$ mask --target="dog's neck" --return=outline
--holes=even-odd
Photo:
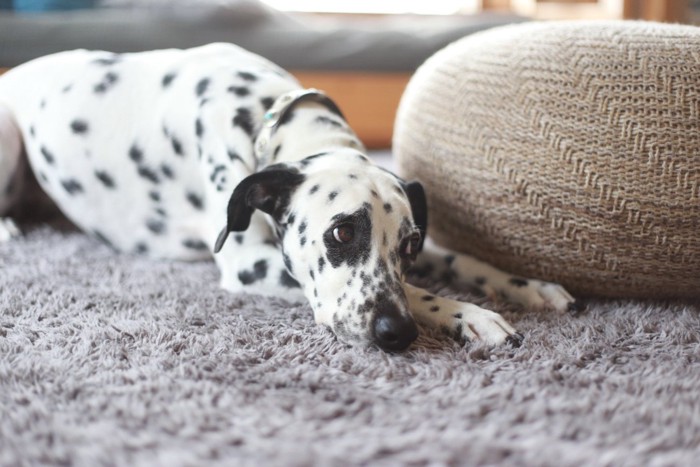
[[[256,139],[255,148],[258,161],[258,169],[273,163],[297,161],[309,156],[342,148],[352,148],[364,152],[364,146],[350,128],[340,112],[332,101],[316,90],[297,91],[297,95],[308,96],[312,94],[311,98],[296,100],[287,98],[287,103],[282,95],[266,114],[262,129]]]

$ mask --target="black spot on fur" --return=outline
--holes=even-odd
[[[191,192],[186,193],[186,198],[191,205],[196,209],[199,210],[203,210],[204,206],[204,204],[202,198],[196,194]]]
[[[228,88],[228,92],[230,92],[234,94],[239,97],[244,97],[249,95],[250,94],[250,90],[246,87],[242,86],[231,86]]]
[[[254,125],[250,109],[243,107],[236,109],[236,114],[232,121],[233,125],[241,128],[248,135],[252,137],[254,132]]]
[[[384,209],[387,214],[392,212],[393,208],[391,204],[389,203],[384,203],[383,207]]]
[[[40,151],[44,158],[48,164],[53,165],[55,162],[55,158],[53,154],[44,146],[41,146]]]
[[[258,79],[257,76],[249,72],[246,72],[242,71],[237,73],[239,77],[245,81],[252,82],[256,81]]]
[[[208,78],[202,78],[197,84],[195,90],[197,96],[200,97],[206,92],[208,88],[210,83],[210,79]]]
[[[432,306],[430,309],[431,312],[438,312],[440,309],[440,307],[438,306]]]
[[[237,244],[242,244],[244,240],[244,235],[239,233],[234,235],[234,239]]]
[[[135,252],[139,254],[144,254],[148,252],[149,250],[148,245],[142,242],[138,243],[137,243],[135,247]]]
[[[299,234],[303,234],[306,230],[307,226],[307,224],[305,220],[301,222],[298,228],[298,230]]]
[[[268,264],[266,260],[260,260],[253,264],[253,270],[247,270],[239,272],[238,277],[242,284],[247,285],[251,284],[255,282],[263,279],[267,276]]]
[[[163,208],[159,207],[155,209],[155,212],[159,215],[165,218],[166,216],[167,218],[167,213]]]
[[[462,319],[462,313],[457,313],[452,316],[456,319]]]
[[[169,87],[172,82],[175,78],[176,77],[176,73],[172,72],[174,73],[169,73],[163,76],[162,81],[162,87],[165,88]]]
[[[282,116],[279,120],[278,123],[278,127],[284,126],[293,120],[295,116],[295,114],[294,110],[287,110]]]
[[[204,128],[200,118],[197,118],[195,122],[195,132],[197,137],[201,138],[204,132]]]
[[[92,231],[93,236],[94,236],[103,243],[113,249],[116,249],[113,244],[101,231],[94,229]]]
[[[210,181],[214,183],[219,173],[223,171],[227,168],[223,165],[218,165],[216,166],[215,166],[213,171],[210,175]]]
[[[351,224],[354,229],[354,235],[351,241],[344,243],[340,243],[335,240],[332,228],[327,230],[323,236],[327,259],[333,268],[337,268],[344,263],[353,268],[358,265],[365,264],[369,259],[372,244],[371,240],[372,230],[370,211],[366,206],[349,215],[345,214],[338,214],[332,218],[332,224],[336,225],[343,224]]]
[[[73,85],[72,84],[68,84],[70,85],[66,85],[62,90],[62,93],[67,93],[72,89]]]
[[[479,286],[482,286],[486,284],[486,279],[483,277],[479,276],[474,279],[475,284]]]
[[[350,179],[357,180],[358,178],[356,174],[349,174],[348,176]]]
[[[315,160],[321,157],[325,156],[329,154],[328,152],[323,152],[315,154],[306,157],[300,161],[301,165],[305,167],[309,165]]]
[[[130,149],[129,152],[129,156],[132,161],[136,163],[141,163],[143,160],[143,153],[141,149],[135,144],[133,144]]]
[[[328,197],[329,201],[332,201],[337,197],[338,193],[337,191],[334,191],[330,192]]]
[[[170,179],[174,179],[174,173],[171,167],[163,162],[160,167],[161,171],[166,178]]]
[[[320,186],[317,184],[313,186],[312,186],[309,192],[309,194],[313,194],[317,192],[319,190]]]
[[[371,190],[371,195],[375,198],[379,198],[379,197],[378,193],[374,190]]]
[[[285,253],[283,253],[283,261],[285,266],[288,271],[293,272],[293,268],[292,265],[291,260],[287,254]]]
[[[296,288],[300,287],[300,285],[286,270],[282,270],[280,274],[280,284],[284,287],[292,288]]]
[[[74,134],[84,134],[88,132],[88,123],[82,120],[75,120],[71,123],[70,127]]]
[[[322,256],[318,258],[318,263],[319,273],[322,273],[325,265],[325,260]]]
[[[155,184],[159,184],[160,180],[156,172],[147,166],[140,165],[137,170],[139,176]]]
[[[315,120],[316,123],[324,124],[329,125],[336,127],[343,127],[342,123],[339,122],[335,120],[325,116],[318,116]]]
[[[175,154],[179,156],[183,156],[184,152],[183,153],[183,148],[181,143],[176,137],[172,136],[171,139],[171,145],[173,150]]]
[[[277,145],[274,150],[273,152],[273,156],[276,158],[281,150],[282,148],[282,146],[281,145]]]
[[[240,155],[233,150],[232,149],[228,149],[227,152],[228,156],[231,161],[235,161],[237,160],[241,162],[243,162],[243,160]]]
[[[103,171],[95,171],[94,173],[98,180],[100,180],[105,187],[110,189],[114,189],[116,185],[115,184],[114,180],[107,172]]]
[[[287,224],[291,226],[292,225],[293,225],[296,219],[296,216],[294,212],[290,213],[287,219]]]
[[[275,99],[271,97],[265,97],[260,100],[260,102],[264,110],[266,111],[270,109],[274,103]]]
[[[164,222],[160,220],[156,219],[149,219],[146,223],[146,227],[152,232],[157,235],[160,235],[164,233],[166,227]]]
[[[161,198],[160,194],[156,191],[154,190],[155,191],[150,191],[149,194],[150,199],[156,202],[158,202],[162,199]]]
[[[305,236],[302,236],[300,239],[300,246],[305,246],[307,240]]]
[[[73,179],[62,180],[61,183],[62,186],[68,194],[73,195],[81,193],[84,191],[83,187],[77,180]]]
[[[509,281],[510,284],[515,286],[518,287],[524,287],[528,285],[528,281],[524,279],[520,278],[512,277]]]
[[[118,81],[119,77],[116,73],[112,72],[107,72],[104,76],[101,82],[95,85],[93,89],[96,94],[103,94],[112,88],[117,81]]]
[[[431,301],[435,299],[435,297],[431,295],[426,295],[421,298],[424,301]]]
[[[197,251],[206,251],[207,249],[207,245],[203,242],[201,240],[191,239],[185,239],[182,243],[182,245],[186,248]]]
[[[104,66],[110,66],[118,63],[121,59],[120,55],[115,54],[110,57],[103,58],[99,58],[92,61],[92,63],[97,65]]]
[[[445,263],[449,266],[450,264],[451,266],[455,259],[456,258],[455,255],[448,255],[444,257],[444,259]]]
[[[29,129],[30,135],[33,139],[35,136],[35,129],[33,125],[31,125]]]

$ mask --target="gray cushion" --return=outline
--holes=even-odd
[[[40,56],[64,50],[81,48],[128,52],[167,48],[187,48],[213,42],[231,42],[264,56],[285,68],[304,70],[362,70],[392,72],[412,71],[434,52],[460,37],[495,26],[523,20],[515,16],[488,14],[463,17],[390,18],[378,20],[331,20],[302,15],[285,14],[250,1],[242,1],[224,6],[201,6],[190,8],[99,9],[38,14],[0,13],[0,67],[11,67]]]
[[[447,247],[472,254],[513,273],[559,282],[576,295],[653,298],[700,297],[700,120],[698,116],[700,27],[623,21],[619,22],[554,22],[509,26],[474,35],[454,43],[428,60],[412,78],[402,99],[395,127],[394,150],[403,175],[423,181],[428,194],[433,238]]]

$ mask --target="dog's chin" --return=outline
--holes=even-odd
[[[335,329],[331,326],[325,326],[334,334],[338,342],[350,347],[359,348],[365,348],[373,346],[373,342],[369,336],[365,336],[358,334],[352,333],[346,330],[342,329]]]

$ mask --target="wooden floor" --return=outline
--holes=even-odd
[[[395,73],[341,72],[327,72],[291,71],[305,87],[314,87],[324,91],[337,103],[345,115],[349,123],[369,149],[382,149],[390,147],[394,121],[397,107],[404,89],[411,74]],[[0,68],[0,75],[8,69]]]

